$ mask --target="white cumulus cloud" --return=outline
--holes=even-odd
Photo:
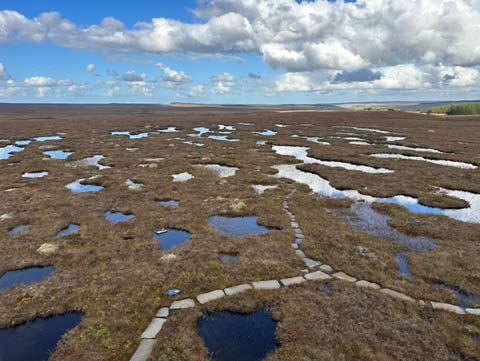
[[[86,68],[87,72],[91,72],[95,71],[96,68],[95,64],[88,64]]]

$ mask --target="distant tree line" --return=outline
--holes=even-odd
[[[442,105],[429,108],[425,111],[429,114],[433,113],[436,114],[459,115],[471,115],[480,114],[480,103],[461,103],[459,104]]]

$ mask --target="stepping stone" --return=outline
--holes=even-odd
[[[309,273],[305,275],[304,276],[305,279],[310,280],[328,280],[332,278],[331,276],[321,271],[317,271],[315,272]]]
[[[169,308],[167,307],[163,307],[158,310],[156,316],[158,318],[167,318],[169,315]]]
[[[152,339],[142,339],[139,346],[134,354],[131,358],[130,361],[147,361],[150,356],[157,341],[158,340]]]
[[[224,291],[227,296],[230,296],[235,294],[244,292],[249,290],[253,288],[252,287],[250,284],[241,284],[243,285],[232,286],[234,287],[225,288]]]
[[[295,238],[302,239],[304,239],[304,236],[302,232],[301,231],[297,231],[296,229],[295,234]]]
[[[302,250],[298,249],[294,252],[298,255],[296,256],[298,256],[302,258],[305,258],[306,256]]]
[[[377,290],[381,288],[380,285],[365,280],[361,280],[355,283],[355,284],[360,287],[368,288]]]
[[[277,289],[281,287],[279,282],[276,280],[268,280],[266,281],[261,281],[253,282],[252,284],[255,289],[260,290],[264,290]]]
[[[298,244],[294,243],[291,244],[291,245],[293,249],[298,249]]]
[[[191,308],[195,306],[195,303],[193,299],[182,299],[184,300],[175,301],[171,304],[170,309],[174,310],[179,309],[184,309]]]
[[[297,229],[299,229],[299,225],[296,221],[292,221],[291,223],[291,227]]]
[[[322,264],[318,261],[305,257],[303,260],[306,266],[310,268],[313,268],[321,265]]]
[[[480,316],[480,308],[467,308],[466,311],[467,314],[470,314]]]
[[[302,283],[306,281],[305,278],[304,278],[300,276],[296,276],[298,277],[294,277],[280,280],[281,284],[286,287]]]
[[[433,302],[433,300],[431,303],[433,308],[437,310],[441,310],[454,313],[461,315],[463,315],[466,313],[465,310],[458,306],[444,303]]]
[[[333,272],[333,268],[330,265],[324,264],[319,267],[319,268],[321,271],[328,272]]]
[[[203,304],[222,298],[226,295],[225,294],[223,290],[215,290],[210,292],[198,295],[197,298],[198,302],[202,304]]]
[[[152,339],[156,338],[157,334],[161,330],[163,326],[166,321],[166,319],[160,318],[154,318],[144,332],[142,333],[141,338],[144,339]]]
[[[343,272],[338,272],[331,275],[335,278],[346,281],[351,282],[356,282],[357,279],[351,276],[346,274]]]
[[[415,302],[416,301],[412,298],[402,293],[386,288],[382,289],[379,291],[389,296],[405,301],[411,302]]]

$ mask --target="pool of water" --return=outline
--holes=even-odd
[[[269,233],[272,230],[264,226],[258,224],[257,220],[258,216],[223,217],[225,216],[211,216],[208,220],[208,224],[213,227],[219,232],[224,235],[230,236],[239,237]]]
[[[52,136],[44,136],[33,138],[34,140],[38,142],[55,141],[62,140],[62,137],[58,136],[59,135],[56,135]]]
[[[25,178],[42,178],[48,175],[48,172],[44,171],[40,171],[38,172],[26,172],[22,174],[22,177]]]
[[[342,128],[353,129],[359,131],[370,132],[382,134],[390,134],[390,132],[388,131],[383,130],[375,128],[358,127],[352,126],[337,126],[335,127]]]
[[[464,291],[457,287],[451,285],[445,284],[437,284],[436,286],[439,288],[447,289],[455,293],[457,297],[457,305],[463,308],[475,307],[479,307],[480,305],[480,296],[478,295],[474,295]]]
[[[77,193],[96,192],[101,190],[105,188],[104,187],[99,185],[91,184],[83,184],[82,182],[86,181],[84,180],[86,179],[79,179],[75,181],[64,186],[72,192]]]
[[[416,147],[406,146],[394,144],[386,144],[385,146],[390,149],[405,150],[409,150],[419,152],[441,153],[444,153],[441,151],[436,149],[430,148]]]
[[[195,177],[191,174],[187,172],[182,172],[184,173],[181,173],[173,175],[172,176],[174,182],[185,182],[190,180],[194,178]]]
[[[454,167],[464,169],[476,169],[479,167],[475,165],[470,163],[457,161],[437,159],[427,158],[419,156],[414,156],[401,154],[385,153],[376,153],[369,156],[382,159],[394,159],[407,160],[422,161],[444,166]]]
[[[0,290],[4,290],[17,285],[26,285],[40,282],[52,274],[54,270],[54,268],[50,266],[46,267],[32,267],[21,269],[9,271],[4,274],[0,276]]]
[[[70,158],[69,157],[74,153],[61,150],[54,150],[50,151],[46,151],[42,153],[52,159],[63,160]]]
[[[29,145],[32,141],[28,139],[23,139],[16,141],[15,144],[16,145],[22,146]]]
[[[403,136],[385,136],[385,140],[388,142],[399,141],[405,140],[407,138]]]
[[[103,213],[105,218],[109,223],[114,224],[124,222],[126,222],[131,219],[135,217],[134,215],[130,213],[126,213],[111,211],[107,211]]]
[[[277,154],[285,156],[292,156],[306,164],[317,164],[329,167],[336,167],[340,168],[368,173],[384,174],[393,173],[393,170],[382,168],[377,168],[364,165],[353,164],[351,163],[339,161],[322,160],[308,156],[309,147],[293,146],[273,146],[272,148]]]
[[[48,361],[50,355],[55,349],[57,344],[65,333],[77,326],[82,321],[83,313],[77,312],[70,312],[46,318],[37,318],[32,321],[13,327],[4,329],[0,329],[0,360],[5,361]]]
[[[408,256],[404,253],[398,253],[396,256],[396,260],[398,264],[398,269],[397,274],[400,276],[405,276],[411,278],[413,278],[413,274],[411,273],[407,257]]]
[[[186,242],[191,238],[191,234],[187,231],[183,230],[170,228],[164,229],[159,229],[152,231],[155,238],[159,243],[160,246],[163,251],[168,251],[172,249],[181,245]]]
[[[273,136],[279,133],[277,132],[272,130],[266,129],[265,130],[257,132],[254,132],[255,134],[263,136]]]
[[[147,133],[142,133],[132,134],[131,132],[127,131],[112,131],[111,134],[113,135],[128,136],[129,139],[141,139],[146,138],[150,135]]]
[[[12,228],[7,232],[11,235],[19,233],[25,230],[31,226],[27,225],[21,224],[23,225],[18,225]]]
[[[80,225],[78,224],[69,224],[67,227],[59,231],[56,235],[58,237],[63,237],[67,236],[76,232],[80,229]]]
[[[12,153],[16,153],[24,151],[25,148],[14,145],[6,145],[8,146],[0,147],[0,160],[10,159],[9,158],[14,154]]]
[[[240,168],[234,167],[226,166],[218,164],[200,164],[195,166],[206,169],[216,174],[218,177],[223,178],[234,176],[239,169]]]
[[[262,194],[266,191],[268,190],[272,190],[277,188],[279,186],[275,185],[262,185],[258,184],[260,185],[252,185],[252,187],[255,191],[256,193],[261,195]]]
[[[174,296],[182,292],[181,291],[181,290],[177,288],[171,288],[167,290],[167,295],[172,296]]]
[[[180,204],[181,203],[177,200],[156,200],[154,204],[168,207],[178,207]]]
[[[203,315],[198,322],[198,333],[205,343],[211,359],[217,361],[261,361],[278,346],[275,338],[275,334],[277,323],[272,317],[270,313],[264,309],[259,309],[254,312],[246,314],[241,314],[229,312],[219,312]]]
[[[225,135],[211,135],[207,138],[219,141],[236,142],[240,140],[238,139],[230,138],[229,136]]]
[[[175,133],[180,131],[175,128],[177,127],[173,127],[169,126],[171,127],[162,128],[157,130],[156,132],[159,133]]]

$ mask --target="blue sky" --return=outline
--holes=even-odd
[[[214,103],[319,103],[365,101],[455,99],[478,99],[480,79],[480,37],[476,36],[480,19],[480,6],[477,0],[457,0],[455,7],[448,0],[425,0],[420,3],[410,0],[397,4],[384,0],[350,2],[318,0],[307,1],[283,0],[215,0],[163,2],[145,1],[91,1],[35,0],[18,1],[4,0],[0,6],[0,102],[145,103],[191,102]]]

